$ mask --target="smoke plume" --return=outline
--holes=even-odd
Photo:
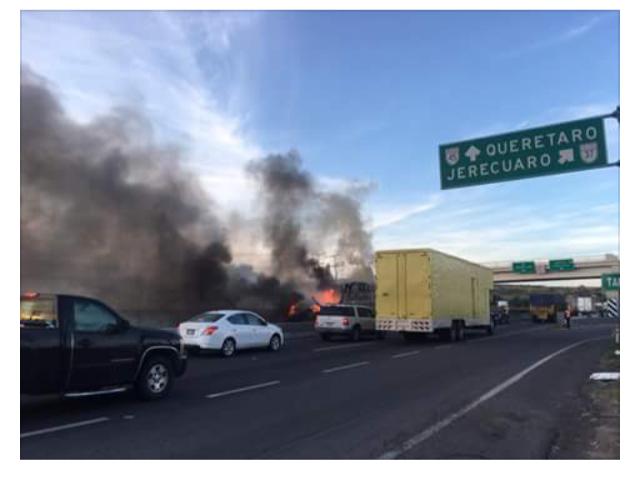
[[[133,111],[117,110],[86,125],[80,125],[69,120],[42,78],[27,70],[23,70],[21,88],[21,287],[95,295],[123,305],[136,304],[141,308],[166,308],[170,310],[199,307],[212,301],[220,305],[226,302],[225,292],[227,284],[226,266],[231,260],[222,229],[195,177],[182,167],[180,152],[176,149],[156,147],[149,124]]]
[[[308,288],[323,289],[334,285],[336,269],[343,268],[347,277],[363,280],[373,280],[370,266],[372,259],[371,235],[366,232],[362,221],[359,202],[355,198],[345,194],[331,193],[322,190],[307,171],[302,170],[300,155],[294,150],[285,155],[272,155],[248,164],[247,171],[258,182],[263,232],[270,251],[273,271],[279,276]],[[326,258],[328,265],[323,267],[309,251],[326,255],[327,244],[331,238],[336,245]],[[332,273],[330,269],[331,264],[335,267]]]
[[[21,86],[21,289],[83,294],[100,298],[122,310],[159,311],[180,316],[211,308],[230,307],[250,308],[274,318],[283,312],[292,299],[335,284],[335,271],[340,271],[340,279],[349,276],[364,280],[372,279],[370,237],[363,225],[358,198],[348,194],[323,192],[309,173],[302,169],[299,154],[274,155],[249,163],[247,173],[257,182],[261,243],[269,250],[270,270],[256,272],[251,264],[233,261],[224,224],[196,176],[186,167],[181,149],[158,144],[148,121],[135,111],[119,108],[84,125],[69,119],[44,79],[23,66]]]

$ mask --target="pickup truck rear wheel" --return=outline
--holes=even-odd
[[[138,376],[136,383],[136,390],[140,398],[147,400],[153,400],[165,397],[170,391],[173,385],[174,377],[173,367],[171,361],[165,357],[157,354],[146,359]]]

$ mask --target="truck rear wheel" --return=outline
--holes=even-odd
[[[455,322],[453,322],[449,328],[444,329],[440,329],[440,335],[443,339],[444,340],[448,342],[455,342],[457,338],[456,330],[455,329]]]
[[[466,337],[465,336],[465,326],[464,322],[460,320],[461,321],[457,321],[457,341],[464,341]]]
[[[170,391],[173,385],[174,379],[173,365],[169,359],[160,355],[147,357],[142,367],[136,381],[136,391],[139,397],[144,400],[155,400],[165,397]]]

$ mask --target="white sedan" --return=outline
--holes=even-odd
[[[179,325],[178,330],[186,347],[198,350],[213,350],[220,351],[226,357],[233,355],[236,350],[251,348],[266,347],[273,351],[278,351],[284,343],[284,336],[281,328],[268,322],[256,313],[242,310],[214,310],[200,314]]]

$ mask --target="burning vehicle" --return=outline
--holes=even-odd
[[[374,310],[375,296],[375,289],[374,284],[366,282],[354,281],[339,281],[332,287],[321,290],[307,298],[299,294],[293,298],[293,301],[289,307],[287,317],[287,321],[314,321],[322,306],[339,305],[355,305],[364,306]]]

